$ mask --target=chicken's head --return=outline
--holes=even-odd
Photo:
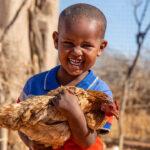
[[[105,115],[108,116],[115,116],[118,121],[119,119],[119,109],[116,101],[115,100],[115,105],[113,104],[114,103],[108,100],[104,100],[103,102],[102,100],[101,107],[101,111],[105,112]]]

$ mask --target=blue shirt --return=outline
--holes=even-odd
[[[58,70],[60,66],[57,66],[49,71],[43,72],[36,75],[35,75],[29,79],[25,85],[25,86],[19,98],[20,101],[22,101],[30,97],[47,94],[49,91],[57,88],[60,86],[56,79],[57,70]],[[98,76],[95,76],[92,70],[89,70],[89,74],[78,84],[77,83],[76,87],[82,88],[85,90],[94,90],[101,91],[105,93],[111,97],[112,99],[112,93],[111,91],[105,82],[97,77]],[[109,123],[108,121],[103,127],[101,130],[101,133],[105,133],[109,132],[111,125],[110,121]]]

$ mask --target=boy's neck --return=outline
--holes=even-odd
[[[65,85],[72,86],[76,86],[78,84],[88,75],[89,71],[86,71],[81,74],[77,76],[72,76],[67,73],[64,69],[61,68],[63,67],[60,67],[57,72],[56,78],[58,83],[61,85],[67,86]]]

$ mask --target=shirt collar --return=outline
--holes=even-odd
[[[57,81],[56,78],[56,74],[58,70],[60,67],[60,65],[56,67],[47,72],[47,73],[44,80],[44,90],[49,90],[47,91],[52,90],[58,88],[60,86]],[[89,70],[89,74],[78,84],[76,86],[80,88],[83,88],[85,90],[89,89],[95,81],[96,80],[96,76],[94,74],[92,70]]]
[[[56,79],[56,75],[57,71],[58,70],[60,66],[56,66],[56,67],[47,72],[47,73],[44,80],[44,90],[49,90],[47,91],[52,90],[58,88],[60,86],[57,81]]]
[[[91,69],[90,71],[89,69],[89,73],[79,84],[75,85],[80,88],[83,88],[85,90],[89,89],[90,86],[91,88],[91,84],[92,86],[94,82],[96,78],[96,77]]]

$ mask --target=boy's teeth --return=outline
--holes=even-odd
[[[71,64],[74,65],[78,66],[82,63],[81,62],[73,59],[69,59]]]

